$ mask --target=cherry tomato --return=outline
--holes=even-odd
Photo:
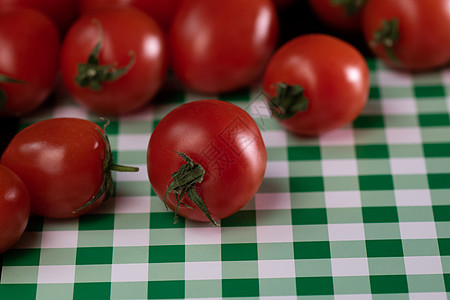
[[[44,102],[52,91],[55,84],[59,66],[60,43],[58,31],[52,21],[41,13],[30,9],[18,9],[11,11],[0,13],[0,115],[12,115],[21,116],[35,109]]]
[[[80,0],[80,9],[82,13],[91,12],[100,9],[115,7],[127,7],[131,6],[141,10],[146,13],[150,16],[166,31],[168,31],[177,9],[181,2],[181,0]]]
[[[169,113],[158,123],[151,136],[148,147],[147,158],[148,174],[151,185],[160,199],[164,201],[168,207],[180,215],[196,221],[210,221],[214,222],[229,216],[241,209],[255,194],[263,180],[267,159],[264,143],[257,125],[247,112],[233,104],[218,100],[198,100],[180,106]]]
[[[263,86],[274,116],[285,128],[299,135],[317,135],[327,131],[341,127],[353,121],[359,114],[365,105],[367,100],[370,86],[369,79],[369,71],[365,60],[358,50],[346,42],[332,36],[321,34],[307,34],[293,39],[282,46],[274,55],[270,61],[264,75]]]
[[[57,0],[0,0],[0,11],[5,11],[14,10],[18,8],[27,8],[34,9],[39,11],[45,15],[53,21],[59,30],[61,36],[63,36],[67,30],[79,15],[78,4],[78,0],[63,0],[65,1]]]
[[[30,213],[30,200],[27,188],[22,180],[12,171],[8,168],[0,164],[0,254],[3,253],[17,243],[25,230]]]
[[[135,110],[147,104],[159,90],[166,78],[167,66],[166,48],[162,30],[152,19],[142,12],[133,8],[117,8],[88,13],[79,18],[69,30],[63,43],[61,58],[61,64],[63,81],[69,92],[75,100],[97,114],[108,115],[121,115]]]
[[[178,78],[189,88],[206,93],[216,93],[234,90],[252,84],[262,73],[265,65],[276,45],[278,36],[278,18],[272,1],[268,0],[190,0],[182,3],[173,21],[169,36],[170,45],[172,54],[171,59],[173,69]]]
[[[364,35],[367,42],[375,54],[389,65],[396,68],[410,70],[424,70],[442,66],[450,61],[450,0],[432,0],[428,1],[418,0],[400,0],[396,1],[384,0],[368,1],[363,13],[362,22]]]
[[[340,31],[357,32],[361,30],[361,19],[362,9],[367,1],[368,0],[309,0],[310,6],[318,17],[329,26]]]
[[[113,185],[111,170],[135,171],[135,169],[113,165],[110,146],[103,130],[94,123],[87,120],[72,118],[56,118],[41,121],[33,124],[18,132],[4,151],[1,159],[1,163],[13,170],[25,183],[30,193],[31,205],[31,213],[38,215],[56,218],[67,218],[87,213],[97,207],[112,194]]]

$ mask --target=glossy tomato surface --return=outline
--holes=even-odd
[[[99,191],[104,179],[104,164],[106,152],[106,146],[101,134],[103,130],[93,123],[87,120],[70,118],[58,118],[41,121],[33,124],[20,131],[12,140],[2,155],[1,162],[16,173],[24,182],[28,188],[31,200],[31,214],[57,218],[66,218],[76,216],[73,212],[81,207],[94,197]],[[95,208],[102,202],[103,198],[100,199],[83,211],[85,213]]]
[[[400,0],[396,1],[384,0],[372,0],[367,3],[363,13],[362,22],[365,39],[375,54],[389,65],[397,68],[409,70],[424,70],[442,66],[450,61],[450,0]],[[375,36],[381,34],[383,38],[379,42]],[[383,27],[390,23],[390,27],[385,27],[383,33]]]
[[[309,0],[310,7],[311,7],[320,20],[335,30],[349,32],[357,32],[361,31],[361,21],[362,9],[364,6],[366,1],[362,0],[345,1],[340,1],[346,3],[337,3],[333,0]]]
[[[21,179],[12,171],[8,168],[0,164],[0,254],[4,252],[16,244],[24,232],[27,225],[30,212],[30,200],[27,188]]]
[[[8,115],[21,116],[35,109],[45,101],[52,91],[55,84],[59,68],[60,41],[57,29],[51,20],[41,13],[30,9],[19,9],[12,11],[0,13],[0,77],[5,77],[9,79],[0,78],[0,91],[3,97],[0,101],[0,115]]]
[[[282,46],[271,59],[265,72],[263,86],[265,93],[271,98],[280,97],[277,88],[280,83],[290,86],[300,86],[303,90],[303,95],[307,100],[307,107],[297,111],[287,118],[278,118],[281,124],[289,130],[300,135],[317,135],[333,129],[339,128],[352,122],[360,113],[367,101],[370,86],[369,79],[369,71],[365,60],[358,50],[346,42],[332,36],[320,34],[308,34],[293,39]],[[285,111],[289,111],[293,107],[280,107]]]
[[[109,8],[116,7],[134,7],[143,11],[156,20],[159,25],[166,31],[168,31],[175,14],[182,0],[80,0],[80,9],[82,13],[91,12],[96,10]]]
[[[75,100],[97,114],[104,115],[121,115],[134,111],[149,102],[159,90],[165,80],[167,73],[167,56],[164,35],[158,24],[144,13],[134,8],[117,8],[88,13],[79,18],[70,29],[65,38],[62,49],[61,58],[61,67],[64,84]],[[82,86],[74,79],[80,74],[79,69],[80,64],[87,64],[90,56],[99,41],[100,45],[96,60],[100,66],[109,66],[106,71],[116,71],[120,69],[127,69],[122,75],[112,80],[101,81],[100,88],[94,89],[89,86]],[[85,75],[95,77],[104,71],[87,71]]]
[[[172,180],[171,174],[177,171],[185,162],[175,151],[183,153],[190,157],[196,164],[200,164],[204,168],[205,173],[201,182],[195,184],[195,190],[204,201],[214,221],[222,219],[231,215],[236,212],[249,202],[259,188],[264,176],[267,159],[266,150],[259,130],[255,122],[247,112],[233,104],[218,100],[198,100],[180,106],[169,113],[160,121],[154,130],[149,141],[147,157],[148,175],[152,186],[159,198],[163,200],[166,192]],[[183,205],[179,206],[178,213],[187,218],[199,221],[209,221],[202,211],[185,195],[182,199]],[[175,211],[177,203],[173,192],[167,198],[167,206]]]
[[[178,11],[172,25],[169,37],[172,67],[176,75],[188,88],[207,93],[216,93],[234,90],[248,85],[254,82],[262,73],[266,63],[276,46],[278,35],[278,20],[276,10],[271,0],[214,0],[194,0],[183,2]]]
[[[76,19],[79,15],[78,0],[7,0],[0,0],[0,11],[14,10],[18,8],[28,8],[37,10],[44,14],[52,20],[55,24],[59,30],[62,37],[67,30]]]

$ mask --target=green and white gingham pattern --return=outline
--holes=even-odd
[[[247,109],[259,124],[266,144],[268,155],[267,171],[261,187],[252,201],[241,211],[221,222],[221,227],[181,219],[173,225],[173,213],[169,212],[151,189],[146,172],[146,151],[151,132],[161,118],[181,103],[206,97],[178,89],[162,92],[153,105],[136,114],[112,120],[107,130],[116,162],[141,167],[138,173],[114,174],[116,184],[115,197],[92,214],[69,220],[56,220],[32,217],[27,230],[19,244],[3,255],[0,283],[0,299],[224,299],[448,299],[450,292],[450,69],[415,75],[390,70],[378,61],[368,59],[371,72],[370,100],[359,118],[351,125],[315,138],[299,138],[284,131],[275,120],[270,119],[258,99],[258,87],[229,94],[216,96]],[[62,99],[24,120],[24,125],[50,117],[73,116],[97,121],[97,117],[86,112],[68,99]]]

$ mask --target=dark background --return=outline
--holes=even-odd
[[[302,34],[313,33],[323,33],[333,35],[350,43],[360,50],[364,56],[369,57],[372,55],[367,47],[365,42],[361,34],[348,34],[336,31],[322,23],[319,19],[318,20],[306,0],[297,0],[295,3],[279,11],[280,27],[280,31],[279,46],[291,39]],[[16,118],[8,118],[0,117],[0,154],[3,152],[7,145],[14,135],[19,129],[20,119]],[[330,54],[332,53],[332,49],[330,49]]]

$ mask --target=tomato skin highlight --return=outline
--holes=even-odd
[[[4,165],[0,165],[0,254],[3,253],[16,244],[25,230],[28,223],[30,212],[30,199],[28,190],[23,181],[12,171]]]
[[[275,48],[278,37],[278,19],[276,10],[271,0],[213,0],[193,0],[183,2],[180,6],[172,24],[169,34],[172,67],[175,74],[188,88],[205,93],[217,93],[235,90],[251,84],[261,76],[266,63]]]
[[[353,121],[360,113],[367,101],[370,87],[368,66],[363,56],[351,45],[337,38],[321,34],[308,34],[293,39],[282,46],[271,59],[266,69],[263,81],[263,89],[269,97],[277,96],[276,83],[284,83],[291,85],[300,85],[304,90],[304,95],[308,100],[307,110],[298,112],[290,119],[278,120],[282,126],[295,134],[309,136],[315,136],[331,130],[339,128]],[[333,54],[329,53],[332,48]]]
[[[371,48],[374,54],[390,66],[395,68],[413,71],[421,71],[443,66],[450,61],[450,0],[432,0],[428,1],[416,0],[400,0],[396,1],[384,0],[368,1],[363,13],[362,20],[363,32],[367,43]],[[382,44],[377,44],[373,42],[375,32],[379,30],[382,26],[382,21],[389,21],[393,19],[398,20],[398,40],[394,42],[392,48],[395,58],[393,58]]]
[[[198,100],[180,106],[173,110],[160,121],[154,130],[149,141],[147,156],[148,175],[151,184],[158,197],[162,200],[172,179],[171,174],[176,171],[185,163],[175,151],[182,152],[205,169],[205,174],[201,183],[196,184],[195,189],[198,194],[204,201],[212,217],[216,221],[227,217],[235,213],[251,200],[257,191],[263,179],[267,161],[267,156],[263,140],[256,124],[248,113],[233,104],[218,100]],[[185,195],[182,201],[193,208],[180,205],[178,211],[179,215],[195,221],[208,221],[207,217]],[[171,210],[175,211],[176,204],[175,195],[170,193],[167,200],[167,205]]]
[[[73,212],[90,200],[100,190],[104,177],[103,165],[105,160],[106,146],[101,136],[103,130],[94,123],[87,120],[71,118],[55,118],[34,123],[17,133],[5,150],[1,158],[1,163],[8,167],[21,177],[28,188],[31,200],[31,214],[55,218],[67,218],[76,216]],[[101,198],[93,204],[79,213],[84,214],[100,205],[104,199]]]
[[[55,85],[59,68],[60,40],[58,31],[52,21],[40,12],[29,9],[18,9],[0,13],[0,58],[0,74],[24,82],[19,84],[15,83],[0,83],[0,88],[6,95],[6,105],[0,109],[0,116],[22,116],[34,110],[44,102],[52,91]]]
[[[97,114],[111,116],[121,115],[133,112],[147,104],[159,90],[166,79],[167,71],[167,58],[164,34],[159,26],[149,17],[145,13],[133,8],[116,8],[85,14],[75,22],[68,32],[63,43],[61,57],[61,66],[63,82],[69,92],[77,102]],[[121,77],[112,81],[103,81],[101,90],[93,90],[88,87],[81,87],[75,81],[78,71],[78,65],[87,62],[89,56],[98,42],[100,37],[98,24],[101,24],[102,36],[102,41],[98,59],[100,65],[114,65],[118,68],[128,65],[134,56],[135,60],[130,69]]]

